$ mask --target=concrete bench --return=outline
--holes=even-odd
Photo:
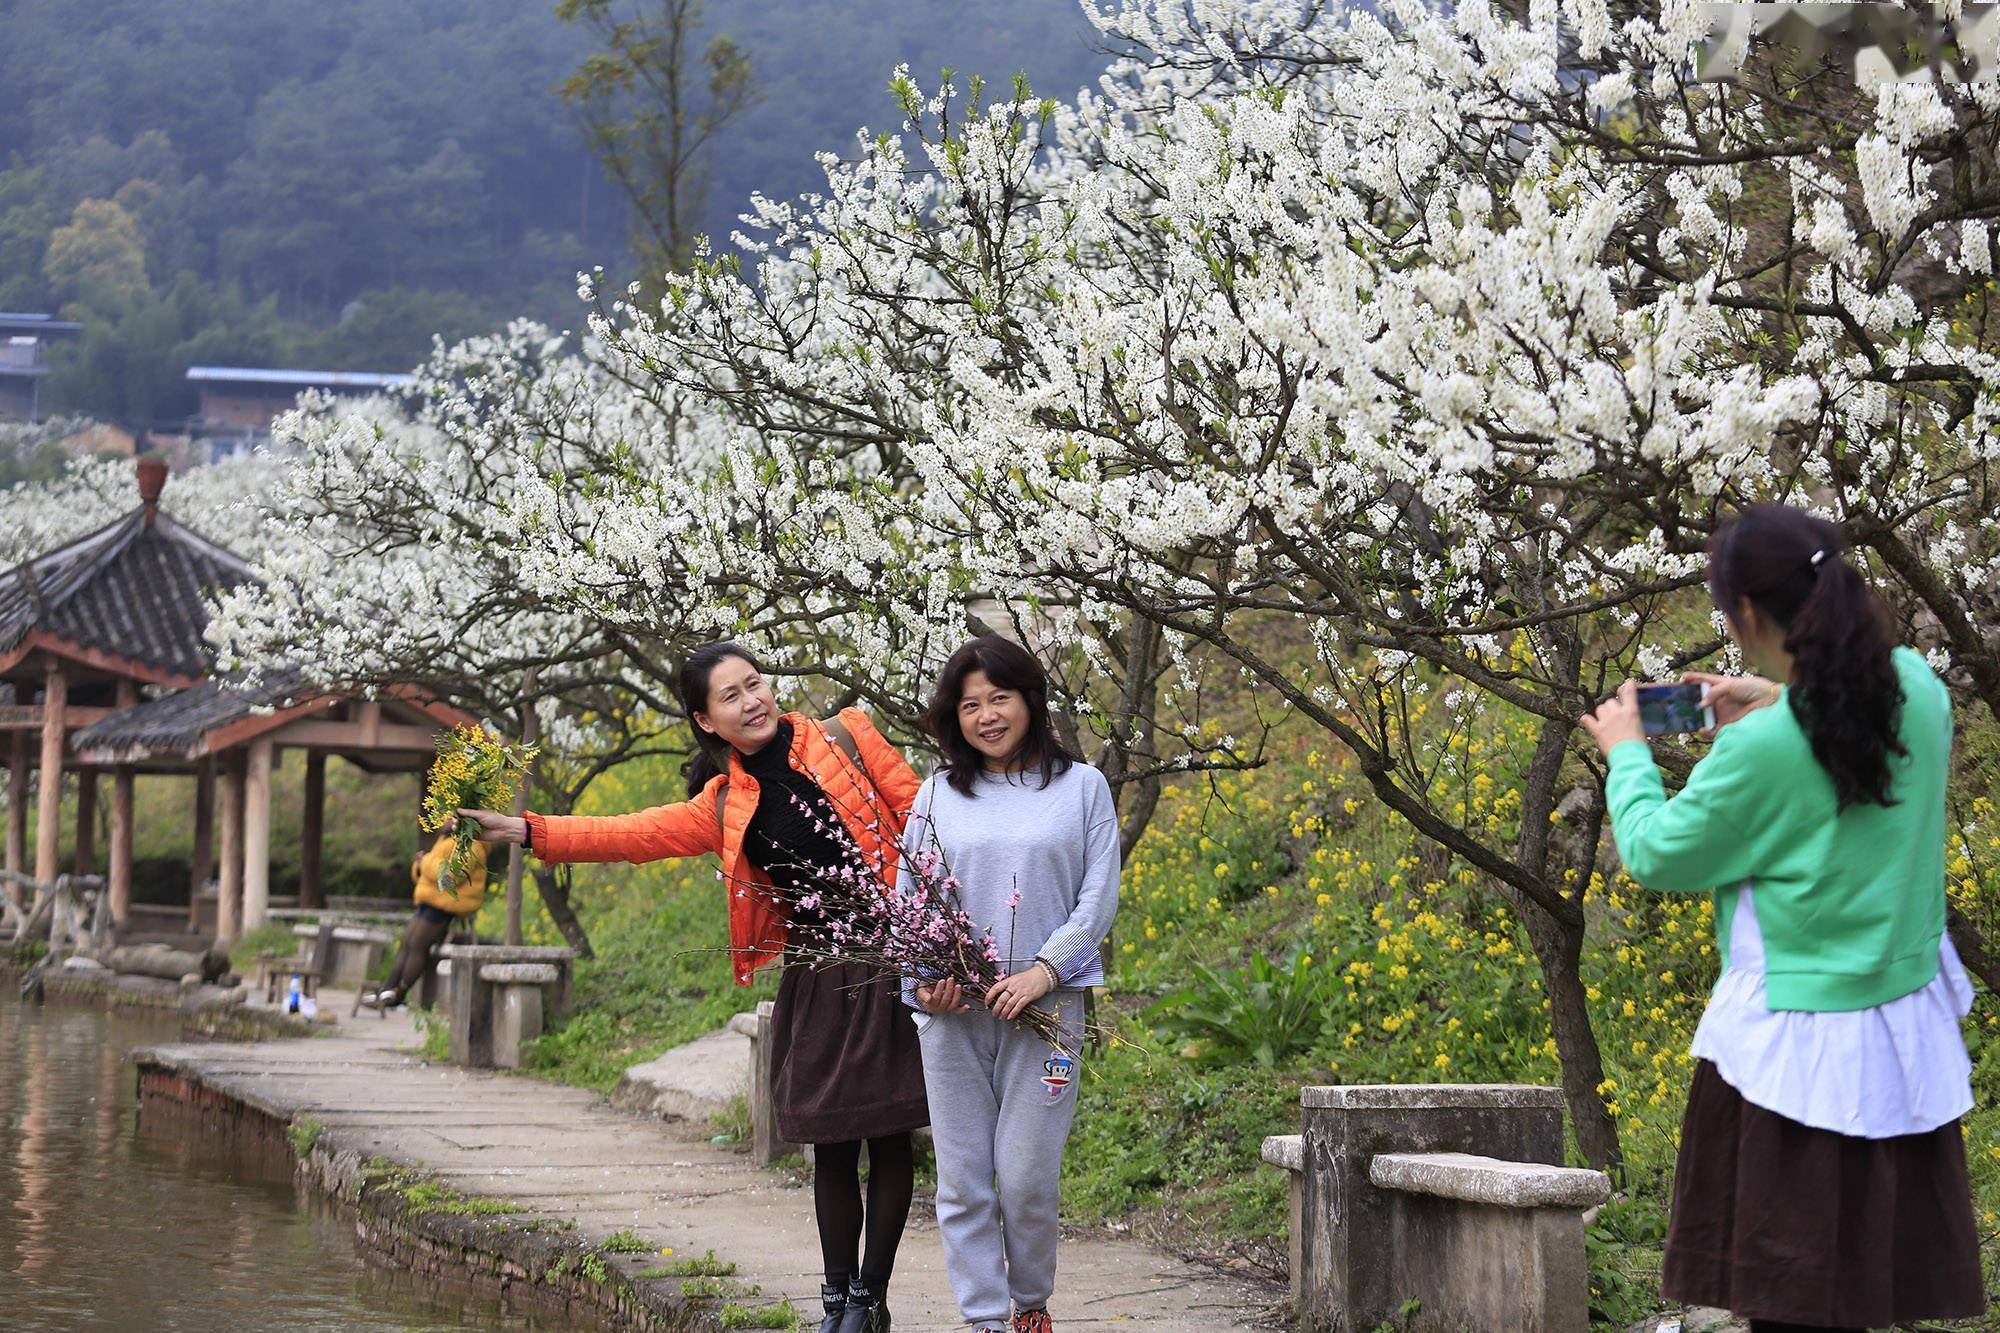
[[[540,1034],[547,1019],[568,1013],[574,952],[567,948],[449,943],[439,946],[438,955],[451,962],[448,980],[451,1062],[476,1067],[520,1068],[523,1046]]]
[[[363,985],[399,937],[394,931],[322,918],[318,923],[298,923],[291,928],[295,934],[311,942],[308,955],[312,967],[326,984],[338,987]]]
[[[1304,1134],[1265,1139],[1261,1157],[1291,1174],[1291,1254],[1294,1294],[1301,1327],[1313,1330],[1362,1330],[1388,1324],[1413,1330],[1502,1329],[1536,1333],[1585,1333],[1590,1323],[1583,1216],[1609,1196],[1609,1180],[1599,1172],[1563,1167],[1563,1103],[1557,1089],[1507,1085],[1388,1085],[1303,1088]],[[1404,1320],[1400,1312],[1414,1299],[1417,1313]]]
[[[752,1161],[759,1165],[767,1165],[801,1148],[779,1137],[776,1125],[772,1083],[771,1031],[774,1001],[761,1001],[754,1012],[743,1012],[732,1016],[728,1027],[750,1039],[749,1071],[747,1097],[750,1120]]]
[[[288,991],[290,977],[300,977],[302,995],[315,998],[320,974],[312,967],[308,956],[284,957],[269,953],[258,956],[252,984],[253,992],[263,994],[265,1004],[277,1005]]]
[[[520,1068],[524,1045],[540,1036],[543,1026],[543,994],[561,983],[561,970],[553,964],[544,962],[482,963],[477,970],[479,983],[492,988],[492,1063],[499,1068]]]

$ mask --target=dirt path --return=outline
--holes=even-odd
[[[590,1245],[627,1228],[651,1243],[651,1253],[611,1259],[627,1275],[648,1267],[707,1251],[737,1265],[736,1280],[760,1287],[764,1301],[784,1296],[817,1320],[818,1252],[809,1192],[783,1172],[756,1168],[730,1145],[710,1143],[700,1126],[646,1118],[614,1108],[592,1093],[532,1079],[423,1063],[412,1054],[418,1039],[411,1020],[398,1013],[383,1021],[364,1015],[317,1039],[172,1046],[140,1053],[141,1066],[290,1122],[315,1121],[325,1127],[318,1147],[428,1170],[465,1195],[517,1202],[532,1211],[506,1219],[511,1226],[531,1221]],[[1160,1331],[1253,1327],[1272,1293],[1237,1287],[1137,1243],[1081,1235],[1064,1241],[1058,1294],[1050,1309],[1064,1331],[1143,1327]],[[898,1328],[915,1332],[959,1327],[934,1220],[920,1204],[906,1234],[890,1302]],[[327,1005],[344,1015],[347,1003],[329,991]]]

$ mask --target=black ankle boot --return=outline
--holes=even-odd
[[[891,1319],[886,1300],[886,1287],[866,1283],[857,1276],[851,1282],[847,1292],[845,1313],[838,1327],[839,1333],[890,1333]]]
[[[822,1285],[821,1292],[824,1316],[819,1333],[838,1333],[844,1326],[843,1319],[848,1307],[848,1286],[844,1283]]]

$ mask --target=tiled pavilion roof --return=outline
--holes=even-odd
[[[235,555],[184,527],[166,513],[140,508],[100,530],[0,574],[0,655],[37,633],[131,662],[188,682],[208,676],[212,657],[203,636],[209,618],[204,598],[252,580],[250,568]]]

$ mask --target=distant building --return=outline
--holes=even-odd
[[[185,377],[199,392],[199,405],[188,434],[207,442],[210,456],[231,453],[267,439],[274,418],[292,409],[301,393],[311,389],[338,396],[367,396],[414,383],[413,374],[192,366]]]
[[[0,419],[37,423],[41,418],[39,395],[41,379],[49,373],[44,349],[50,342],[76,337],[81,327],[78,323],[62,321],[46,313],[0,312]]]
[[[138,440],[134,433],[114,424],[105,422],[94,422],[59,438],[55,443],[74,454],[90,456],[117,455],[132,457],[138,452]]]

